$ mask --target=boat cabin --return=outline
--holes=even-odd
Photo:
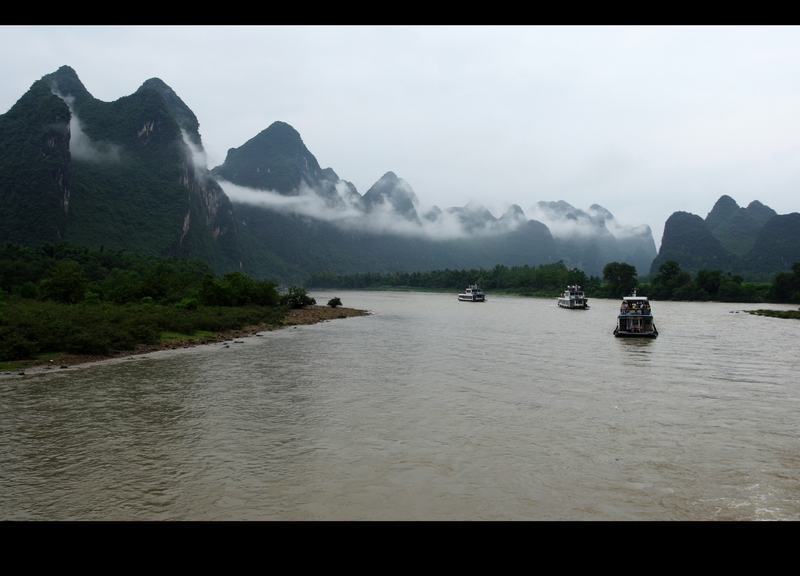
[[[632,296],[624,297],[620,306],[617,326],[614,331],[615,336],[647,336],[654,337],[659,334],[655,326],[651,308],[647,297],[638,297],[634,289]]]
[[[579,285],[570,285],[563,294],[559,297],[557,302],[559,307],[573,309],[588,309],[588,300],[585,296],[583,291]]]
[[[464,301],[481,302],[485,301],[485,296],[482,290],[475,284],[469,285],[466,289],[462,290],[458,297],[459,301]]]

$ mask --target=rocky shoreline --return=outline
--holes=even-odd
[[[142,355],[153,352],[193,347],[202,345],[227,342],[239,338],[255,335],[261,332],[271,331],[292,326],[312,324],[336,319],[370,315],[369,311],[347,308],[312,305],[301,309],[290,310],[281,324],[260,324],[246,326],[240,329],[216,333],[213,337],[203,337],[184,339],[174,339],[150,345],[140,345],[134,350],[122,351],[106,356],[101,356],[66,354],[60,355],[57,360],[33,360],[21,362],[25,367],[10,371],[0,372],[0,376],[23,375],[59,369],[65,369],[78,365]]]

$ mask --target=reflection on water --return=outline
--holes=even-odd
[[[454,294],[346,293],[313,295],[320,301],[339,295],[346,305],[374,310],[374,315],[267,333],[227,347],[213,345],[56,373],[0,379],[0,518],[381,519],[797,519],[800,514],[797,359],[784,343],[798,341],[800,323],[731,313],[731,304],[657,302],[652,306],[661,337],[641,340],[612,337],[618,302],[594,299],[590,311],[562,310],[549,300],[493,296],[484,304],[458,302]]]

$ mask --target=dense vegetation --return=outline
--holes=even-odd
[[[746,312],[755,315],[765,316],[778,318],[791,319],[800,319],[800,310],[770,310],[761,309],[757,310],[750,310]]]
[[[231,182],[252,188],[276,191],[283,194],[296,194],[303,179],[311,177],[312,182],[320,176],[321,169],[316,159],[305,146],[298,132],[288,124],[281,122],[274,123],[238,148],[229,149],[224,163],[213,170],[213,174]]]
[[[69,148],[69,110],[65,102],[53,94],[45,83],[38,81],[6,114],[0,115],[0,222],[0,242],[10,241],[28,244],[55,241],[64,236],[70,183]]]
[[[693,277],[689,272],[683,271],[676,261],[667,261],[648,282],[641,282],[634,267],[625,263],[611,262],[604,267],[602,279],[595,276],[588,276],[577,268],[569,269],[561,262],[546,265],[509,267],[498,265],[490,269],[439,270],[424,272],[396,272],[392,274],[369,273],[340,275],[330,271],[323,271],[306,278],[304,285],[311,288],[374,289],[459,290],[474,282],[485,290],[532,296],[556,296],[571,284],[581,285],[588,297],[619,298],[628,295],[636,288],[637,294],[659,300],[746,302],[800,302],[800,263],[794,263],[791,273],[785,272],[776,274],[773,282],[745,282],[741,276],[716,270],[701,270]]]
[[[800,269],[796,263],[794,273],[777,273],[773,282],[745,282],[741,275],[723,272],[719,270],[700,269],[692,278],[690,273],[681,269],[676,261],[667,261],[659,267],[658,273],[654,275],[651,282],[639,284],[638,293],[657,300],[744,302],[800,302]]]
[[[35,247],[23,247],[10,243],[0,246],[0,361],[29,358],[46,352],[66,352],[84,354],[105,354],[159,341],[165,331],[190,335],[200,331],[216,332],[240,328],[247,324],[278,323],[290,306],[307,305],[305,290],[294,288],[290,298],[282,302],[275,285],[267,281],[257,281],[240,272],[230,272],[217,279],[208,263],[192,259],[164,258],[104,249],[94,250],[62,242]]]
[[[243,145],[229,150],[225,163],[210,172],[193,162],[192,149],[202,149],[198,118],[172,89],[156,77],[145,81],[136,92],[108,103],[92,97],[72,68],[65,66],[40,78],[0,119],[0,240],[29,246],[66,239],[78,245],[164,256],[194,257],[206,261],[217,274],[236,269],[260,279],[268,277],[286,283],[297,283],[311,272],[325,268],[342,274],[453,269],[490,270],[497,264],[514,269],[564,262],[567,268],[598,275],[611,260],[632,264],[654,276],[671,259],[691,276],[671,278],[658,289],[669,298],[761,298],[765,290],[736,279],[765,282],[800,259],[800,213],[781,215],[756,200],[745,208],[723,195],[705,219],[679,211],[666,222],[660,254],[652,261],[654,246],[649,230],[616,239],[606,226],[614,218],[607,210],[594,205],[587,214],[563,202],[539,202],[563,222],[570,220],[592,233],[579,239],[555,238],[542,222],[526,221],[512,232],[447,240],[344,229],[327,221],[246,204],[232,204],[212,176],[217,175],[237,184],[295,195],[303,182],[313,187],[329,210],[345,206],[337,190],[364,211],[384,202],[394,205],[396,218],[417,220],[411,189],[389,171],[362,198],[351,184],[341,180],[331,168],[322,169],[293,127],[277,121]],[[449,208],[446,212],[458,214],[465,229],[479,230],[516,215],[513,211],[498,220],[484,209]],[[521,278],[496,280],[506,289],[529,293],[564,289],[560,286],[547,287],[521,273]],[[592,291],[616,296],[630,280],[618,275]],[[710,269],[727,271],[717,292],[715,277],[690,278]]]
[[[30,245],[67,239],[74,243],[96,248],[102,246],[162,256],[199,257],[220,272],[237,268],[242,259],[231,203],[217,184],[203,170],[192,165],[190,148],[184,143],[184,135],[197,146],[201,145],[195,116],[168,86],[156,79],[148,80],[137,92],[112,102],[103,102],[91,96],[72,69],[65,66],[39,80],[6,114],[0,115],[0,240]]]
[[[358,289],[405,287],[420,289],[447,290],[461,290],[470,284],[477,283],[482,289],[519,293],[525,295],[553,296],[563,291],[567,285],[578,284],[587,288],[600,286],[599,278],[587,276],[584,272],[578,269],[569,269],[561,262],[553,264],[546,264],[538,266],[512,266],[497,265],[490,269],[439,270],[423,272],[396,272],[392,274],[371,273],[339,275],[329,271],[323,271],[306,278],[304,285],[308,287]]]
[[[676,261],[684,271],[695,274],[702,270],[727,270],[751,282],[767,282],[775,273],[788,271],[792,263],[800,260],[800,213],[778,215],[774,210],[754,200],[746,208],[740,207],[730,196],[722,196],[705,219],[691,213],[675,212],[666,222],[660,251],[650,267],[650,273],[655,274],[666,261]]]

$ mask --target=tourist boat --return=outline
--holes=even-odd
[[[617,326],[613,332],[616,337],[649,337],[654,338],[658,336],[658,332],[654,323],[649,301],[646,297],[637,296],[635,288],[632,295],[623,298],[619,312]]]
[[[458,299],[459,301],[480,302],[485,302],[485,297],[484,293],[477,285],[473,284],[474,285],[470,285],[460,293],[459,292]]]
[[[567,287],[566,291],[558,298],[558,306],[563,308],[574,309],[589,309],[588,300],[585,296],[580,286],[576,285],[572,285]]]

